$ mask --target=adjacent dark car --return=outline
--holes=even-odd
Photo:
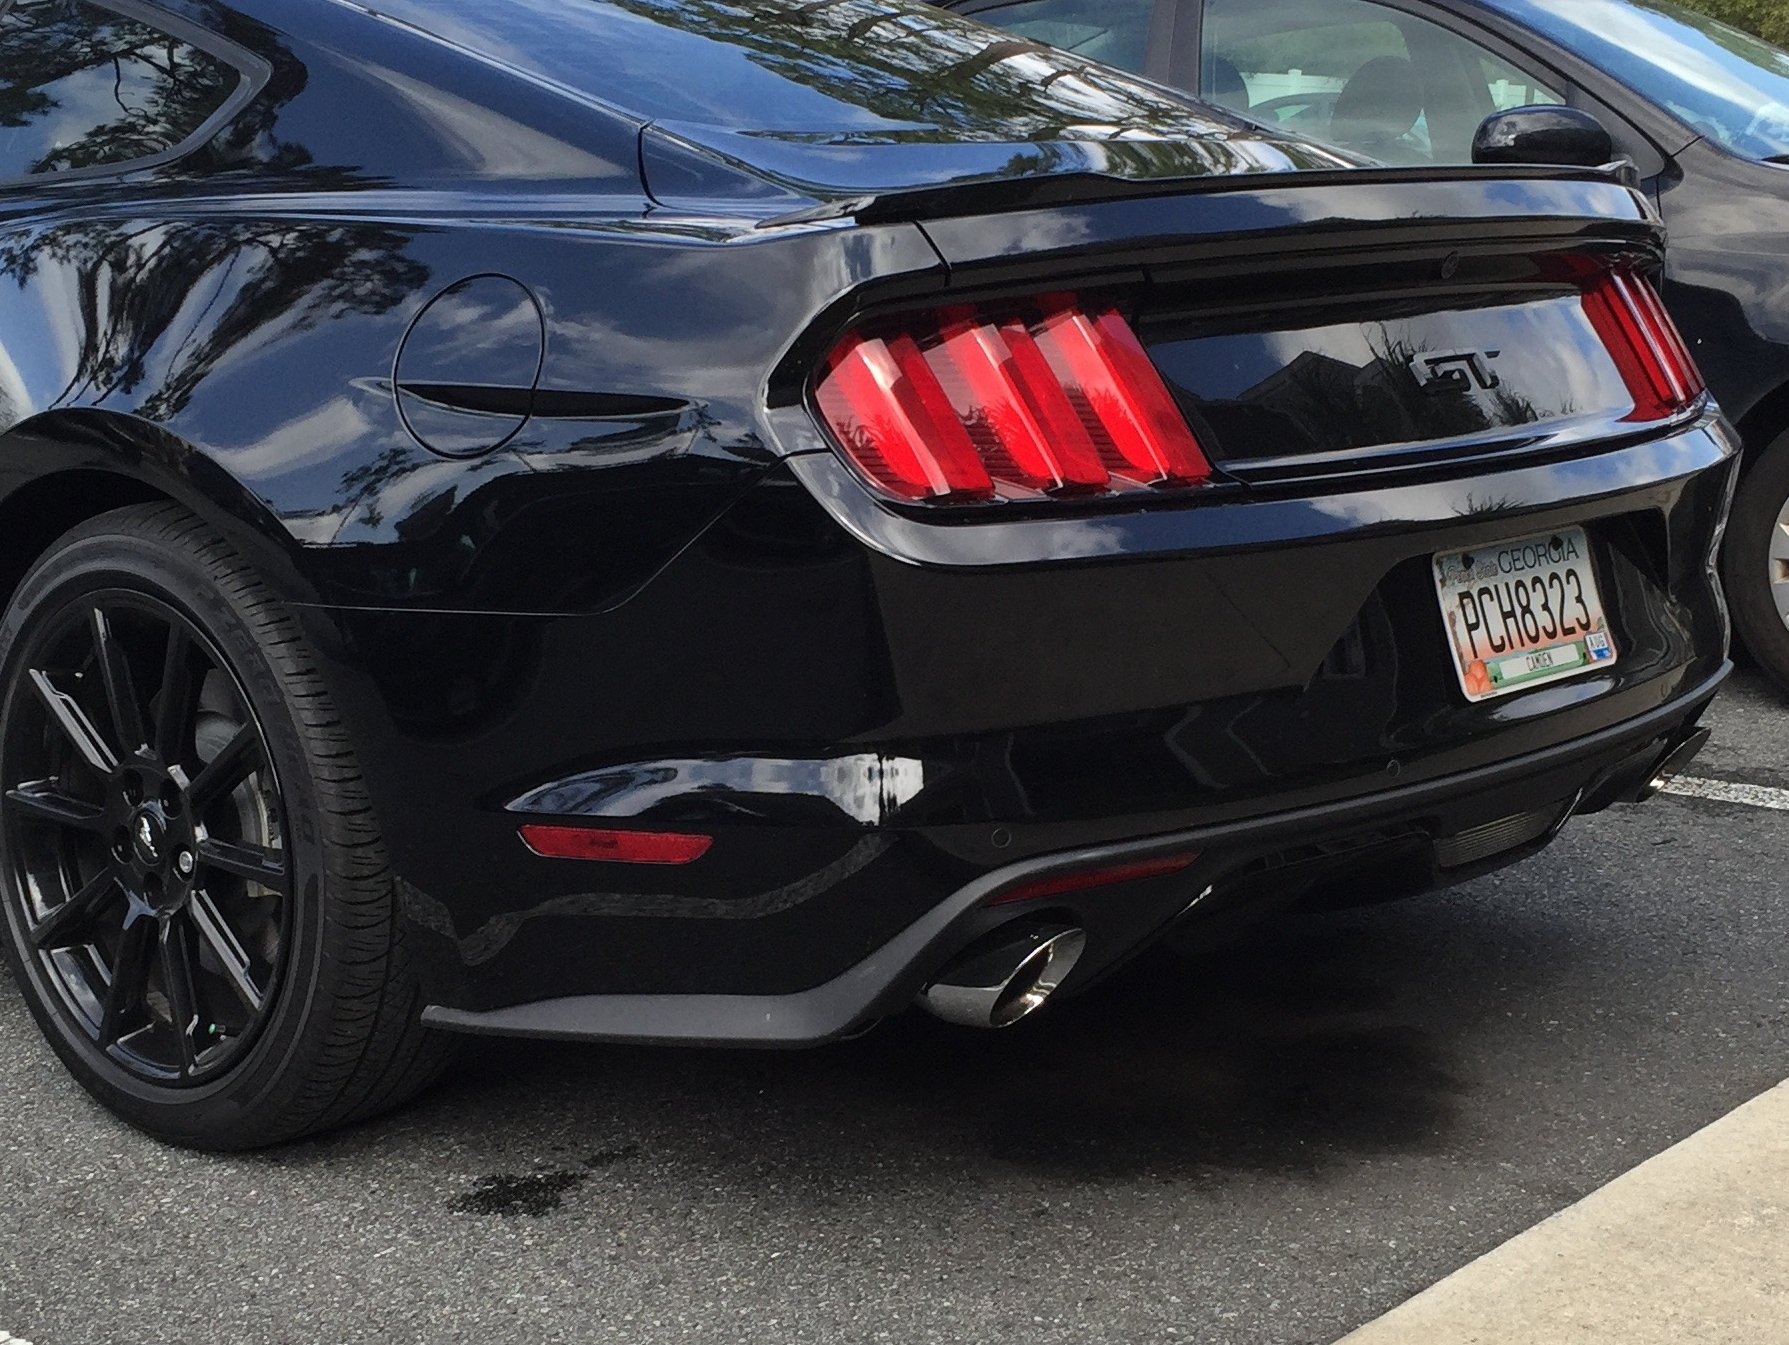
[[[1714,559],[1736,448],[1652,291],[1664,240],[1646,197],[1593,170],[1376,169],[924,7],[705,0],[167,0],[16,0],[0,12],[0,702],[0,904],[10,965],[52,1045],[95,1096],[153,1134],[212,1148],[269,1142],[377,1112],[425,1083],[454,1032],[789,1046],[847,1036],[919,999],[954,1021],[996,1026],[1096,980],[1174,924],[1286,903],[1415,893],[1532,854],[1572,816],[1637,796],[1700,742],[1695,723],[1728,668]]]
[[[1520,105],[1567,104],[1595,115],[1639,170],[1670,231],[1664,297],[1724,410],[1741,432],[1746,462],[1725,553],[1726,588],[1740,634],[1764,670],[1789,689],[1789,251],[1783,221],[1789,209],[1789,54],[1670,0],[953,0],[951,8],[1188,90],[1267,124],[1393,164],[1436,165],[1470,162],[1474,130],[1486,115]]]

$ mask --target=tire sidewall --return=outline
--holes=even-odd
[[[227,579],[211,572],[202,559],[145,532],[104,532],[104,519],[70,534],[25,578],[0,620],[0,740],[6,742],[21,698],[26,637],[72,602],[99,590],[120,589],[144,591],[186,616],[224,655],[266,738],[285,812],[285,845],[294,877],[282,967],[272,1004],[248,1053],[217,1079],[174,1089],[137,1078],[112,1061],[61,1008],[60,992],[47,982],[41,962],[24,944],[20,906],[10,859],[0,883],[6,923],[5,950],[31,1008],[58,1055],[98,1100],[161,1137],[201,1145],[272,1105],[301,1082],[311,1005],[321,992],[327,957],[325,824],[304,742],[278,672],[252,631],[251,618],[232,602]]]
[[[1780,436],[1749,464],[1741,480],[1730,518],[1722,565],[1724,584],[1736,627],[1745,646],[1764,671],[1782,687],[1789,690],[1789,629],[1776,609],[1769,580],[1770,540],[1789,495],[1789,433]]]

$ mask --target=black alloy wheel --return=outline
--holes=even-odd
[[[20,654],[20,703],[10,707],[0,761],[4,791],[4,844],[29,943],[67,1012],[119,1066],[147,1081],[189,1085],[227,1070],[260,1030],[279,973],[291,909],[291,867],[284,852],[285,814],[264,734],[219,653],[185,616],[155,597],[125,589],[101,589],[77,596],[41,624]]]
[[[167,1140],[210,1148],[251,1148],[370,1114],[402,1100],[433,1077],[445,1053],[438,1036],[420,1028],[421,988],[404,940],[394,887],[351,751],[296,623],[220,538],[174,506],[144,506],[104,516],[62,538],[23,581],[0,623],[0,897],[7,954],[39,1025],[82,1084],[126,1119]]]

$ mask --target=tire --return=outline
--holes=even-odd
[[[1723,579],[1736,632],[1758,665],[1781,688],[1789,692],[1789,623],[1784,616],[1789,607],[1789,534],[1783,527],[1789,507],[1789,435],[1781,435],[1750,464],[1740,482],[1729,523],[1723,558]]]
[[[405,940],[395,882],[354,754],[297,623],[215,531],[172,504],[118,509],[61,537],[22,582],[0,621],[0,944],[40,1028],[77,1080],[120,1118],[169,1143],[220,1151],[264,1146],[355,1121],[394,1106],[429,1084],[445,1063],[447,1041],[421,1027],[422,991]]]

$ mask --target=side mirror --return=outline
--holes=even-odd
[[[1548,164],[1599,168],[1612,162],[1616,156],[1611,136],[1598,120],[1582,111],[1564,106],[1524,106],[1490,115],[1480,124],[1472,143],[1472,159],[1475,164]]]

